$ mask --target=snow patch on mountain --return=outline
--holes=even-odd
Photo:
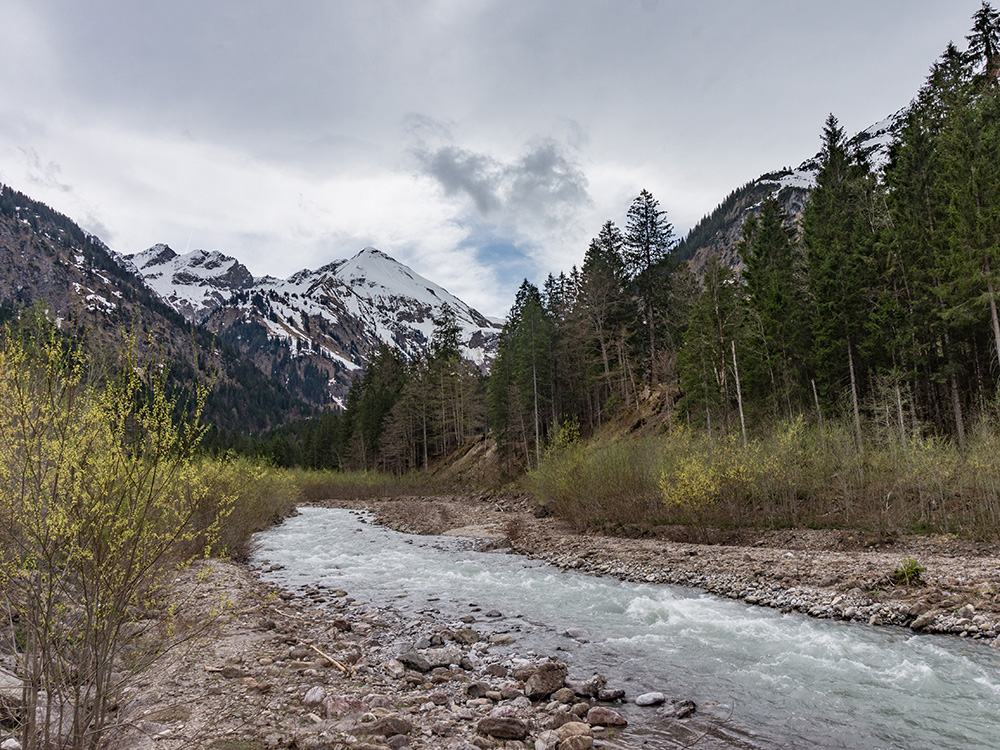
[[[253,283],[253,278],[248,269],[234,258],[216,251],[196,250],[180,255],[164,244],[158,244],[144,251],[124,258],[134,266],[145,283],[164,301],[187,318],[200,322],[214,309],[228,300],[234,290],[249,288]]]
[[[269,276],[255,280],[235,258],[199,250],[180,256],[166,245],[159,245],[124,259],[158,296],[190,320],[202,323],[224,338],[247,352],[272,377],[280,370],[293,380],[297,377],[315,382],[317,368],[328,376],[328,402],[341,403],[351,379],[361,371],[382,343],[398,349],[411,360],[425,352],[445,305],[451,309],[459,326],[463,356],[485,370],[493,361],[502,322],[490,320],[443,288],[376,248],[367,247],[348,259],[334,261],[314,270],[304,269],[283,280]]]

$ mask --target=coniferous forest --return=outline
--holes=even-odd
[[[404,471],[425,467],[489,428],[509,474],[536,466],[562,433],[587,436],[654,395],[669,423],[719,437],[735,434],[743,442],[799,417],[811,424],[844,419],[860,449],[874,432],[905,447],[911,440],[945,439],[964,449],[972,432],[997,413],[1000,335],[996,296],[1000,290],[1000,78],[1000,20],[986,3],[974,16],[966,51],[949,44],[909,108],[886,165],[876,170],[866,152],[847,137],[833,114],[823,123],[818,181],[801,216],[787,216],[774,198],[763,198],[742,228],[739,269],[711,260],[697,271],[680,259],[668,212],[644,189],[630,205],[624,228],[608,220],[591,241],[580,267],[549,276],[540,289],[525,279],[516,295],[488,381],[459,358],[455,322],[444,315],[426,356],[409,362],[385,348],[352,389],[345,412],[279,429],[258,447],[281,464]]]

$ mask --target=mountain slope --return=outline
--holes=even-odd
[[[738,256],[737,246],[742,236],[742,226],[747,217],[755,212],[766,197],[771,196],[778,200],[793,223],[797,226],[809,195],[816,183],[816,176],[820,167],[820,155],[816,154],[793,169],[787,168],[765,174],[735,190],[712,212],[702,219],[678,246],[676,251],[678,258],[691,261],[697,270],[702,268],[710,255],[717,255],[727,264],[735,268],[741,267],[742,261]],[[868,154],[874,168],[880,171],[888,161],[890,144],[903,125],[907,110],[905,108],[853,136],[852,143]]]
[[[158,244],[151,248],[128,258],[149,287],[155,291],[161,299],[190,320],[200,322],[216,307],[226,302],[234,291],[249,288],[254,280],[249,270],[235,259],[214,251],[195,250],[180,256],[165,244]]]
[[[205,410],[205,419],[222,430],[263,431],[295,416],[305,416],[313,411],[278,383],[271,381],[208,331],[186,320],[128,271],[99,239],[86,233],[65,216],[6,186],[0,186],[0,297],[0,303],[13,313],[38,301],[61,330],[84,339],[92,350],[115,353],[124,335],[132,335],[143,353],[170,364],[171,387],[187,391],[197,380],[214,382]]]
[[[463,355],[485,370],[493,360],[500,327],[450,293],[379,250],[367,247],[349,259],[335,261],[315,270],[304,269],[285,280],[267,277],[256,280],[234,258],[201,250],[179,256],[163,244],[124,259],[162,299],[191,320],[198,321],[249,357],[263,372],[281,381],[294,393],[312,404],[343,404],[352,378],[361,371],[381,344],[397,347],[411,360],[423,353],[446,304],[450,308],[462,330]]]

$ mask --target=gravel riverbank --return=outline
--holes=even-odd
[[[213,619],[210,630],[176,648],[135,684],[120,711],[123,747],[147,749],[213,748],[217,750],[438,748],[449,750],[492,748],[551,750],[658,747],[752,747],[727,734],[723,724],[679,695],[626,695],[594,673],[569,674],[557,658],[519,654],[500,614],[474,610],[461,622],[442,622],[432,609],[415,617],[353,599],[350,592],[320,588],[291,592],[266,584],[249,567],[226,562],[205,562],[184,573],[177,586],[190,592],[182,618],[194,622]],[[538,517],[526,498],[481,493],[469,496],[365,500],[352,506],[373,512],[379,522],[401,531],[479,538],[482,548],[520,553],[568,569],[634,581],[680,584],[782,610],[957,636],[982,642],[984,648],[1000,644],[1000,558],[996,549],[945,538],[860,538],[829,531],[786,531],[692,542],[675,540],[688,530],[660,530],[660,535],[631,538],[578,533],[558,518]],[[919,581],[899,586],[891,575],[910,557],[923,568]]]

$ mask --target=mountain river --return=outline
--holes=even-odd
[[[354,598],[413,617],[430,612],[441,622],[457,629],[462,616],[477,612],[477,629],[513,633],[518,640],[508,648],[519,655],[551,655],[568,664],[571,676],[585,678],[597,671],[608,678],[608,686],[625,688],[630,698],[655,689],[671,697],[692,699],[700,706],[697,715],[709,728],[709,736],[695,747],[786,748],[879,748],[903,750],[1000,747],[1000,651],[955,637],[916,635],[898,628],[877,628],[776,612],[684,588],[623,582],[565,571],[515,555],[475,551],[470,539],[405,535],[373,524],[367,514],[339,509],[303,508],[300,514],[260,535],[256,560],[264,578],[291,590],[318,585],[347,590]],[[674,747],[642,714],[654,711],[626,705],[631,746]],[[563,636],[567,628],[584,628],[590,634],[586,644]],[[498,609],[504,617],[492,623],[481,612]]]

